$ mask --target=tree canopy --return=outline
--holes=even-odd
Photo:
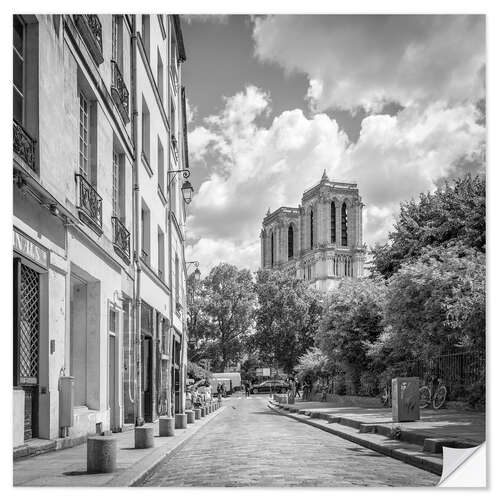
[[[387,278],[393,275],[407,260],[418,257],[429,246],[454,245],[461,244],[485,253],[485,229],[486,219],[485,198],[486,194],[485,183],[485,178],[481,176],[472,177],[468,175],[460,179],[455,180],[452,184],[446,183],[443,188],[431,193],[421,194],[418,200],[412,200],[401,204],[401,211],[393,230],[389,235],[389,244],[376,246],[373,250],[374,258],[373,262],[375,270]]]

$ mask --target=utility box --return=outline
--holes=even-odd
[[[392,418],[393,422],[408,422],[415,421],[420,419],[419,381],[419,377],[399,377],[392,379]]]
[[[62,376],[59,380],[59,427],[73,427],[74,390],[74,377],[70,376]]]

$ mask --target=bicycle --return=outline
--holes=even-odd
[[[435,384],[433,383],[436,379],[434,377],[431,381],[430,387],[427,385],[422,386],[419,390],[420,398],[420,409],[426,409],[432,402],[432,407],[436,410],[440,409],[443,405],[446,399],[447,393],[447,389],[446,387],[440,378],[437,378],[437,387],[434,391],[432,389]]]
[[[382,390],[381,394],[380,395],[381,402],[384,407],[391,407],[392,405],[392,391],[391,384],[386,384]]]

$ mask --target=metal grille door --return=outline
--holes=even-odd
[[[39,309],[40,290],[38,273],[25,265],[21,265],[21,275],[19,295],[19,380],[21,385],[27,384],[34,385],[38,384],[38,363],[39,341],[39,330],[40,326]]]

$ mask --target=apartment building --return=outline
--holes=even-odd
[[[50,440],[67,437],[83,440],[87,434],[108,430],[116,431],[157,418],[161,414],[183,411],[182,386],[186,363],[184,226],[186,205],[193,188],[180,180],[188,167],[181,65],[185,58],[179,17],[163,15],[14,15],[13,20],[13,159],[14,371],[14,447],[26,447],[35,438]]]

